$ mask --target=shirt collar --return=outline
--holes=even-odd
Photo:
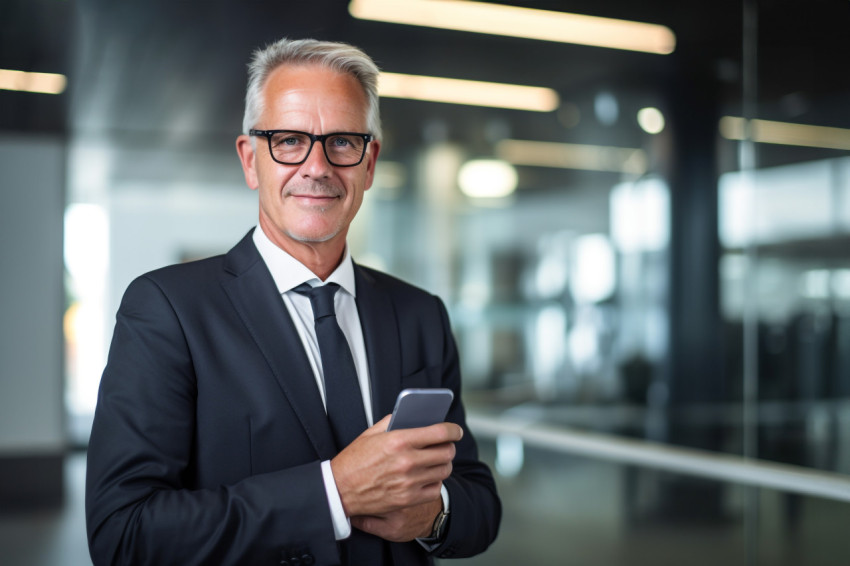
[[[253,240],[256,247],[271,273],[278,290],[282,294],[305,282],[314,286],[323,284],[320,278],[314,274],[311,270],[285,251],[273,243],[259,225],[254,229]],[[337,283],[351,295],[356,296],[353,262],[347,245],[341,262],[324,283]]]

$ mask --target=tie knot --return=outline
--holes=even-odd
[[[329,283],[322,286],[312,287],[308,284],[304,283],[292,289],[298,293],[307,296],[310,300],[315,320],[329,316],[335,316],[334,299],[336,293],[340,286],[335,283]]]

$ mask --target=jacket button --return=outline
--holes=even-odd
[[[301,565],[304,566],[312,566],[315,562],[314,557],[310,554],[305,554],[301,556]]]

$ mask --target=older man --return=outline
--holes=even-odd
[[[259,193],[259,225],[226,255],[154,271],[134,280],[123,298],[103,379],[90,443],[86,502],[90,551],[95,564],[354,564],[362,566],[433,563],[432,557],[463,557],[482,552],[496,538],[501,510],[492,475],[478,458],[476,445],[464,422],[457,353],[444,306],[438,298],[387,275],[354,264],[346,244],[347,231],[373,179],[380,143],[376,66],[361,50],[339,43],[282,40],[256,53],[250,69],[243,134],[236,144],[248,186]],[[407,387],[450,388],[456,396],[445,422],[427,427],[386,432],[396,394]]]

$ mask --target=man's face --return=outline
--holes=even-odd
[[[359,165],[351,167],[335,167],[328,162],[320,143],[315,143],[306,161],[299,165],[283,165],[272,160],[266,138],[256,137],[256,150],[252,149],[247,136],[240,136],[237,146],[249,188],[259,189],[260,225],[274,243],[285,249],[294,242],[315,244],[345,239],[348,228],[362,202],[364,191],[371,186],[380,145],[377,141],[369,143],[363,160]],[[263,91],[265,106],[256,128],[295,130],[318,134],[338,132],[366,132],[367,98],[356,78],[318,66],[280,66],[269,77]]]

